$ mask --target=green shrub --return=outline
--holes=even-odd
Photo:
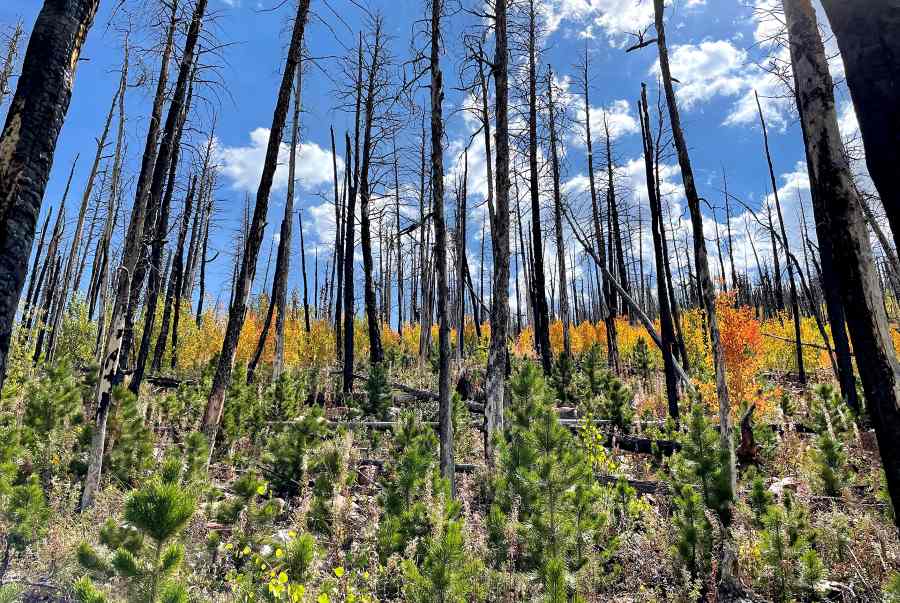
[[[731,487],[730,467],[727,458],[727,452],[721,448],[718,432],[709,421],[700,402],[695,402],[692,407],[687,426],[687,432],[681,437],[682,451],[672,459],[671,464],[679,469],[675,471],[675,480],[678,484],[699,482],[703,502],[707,507],[715,512],[724,526],[730,524],[732,513],[733,493]]]
[[[409,543],[417,538],[421,539],[428,535],[432,527],[427,504],[431,495],[439,486],[436,468],[437,439],[432,429],[426,426],[412,413],[407,412],[400,415],[394,438],[393,462],[387,467],[382,480],[382,493],[380,500],[383,510],[377,537],[377,550],[383,563],[391,554],[404,551]],[[417,556],[425,553],[420,550]]]
[[[818,555],[812,546],[812,536],[806,512],[790,495],[786,494],[782,505],[771,505],[763,518],[764,527],[761,537],[761,552],[770,577],[768,581],[773,598],[780,602],[786,602],[799,595],[812,595],[817,584],[824,574],[824,568]]]
[[[510,388],[513,393],[509,408],[509,419],[504,440],[499,447],[500,465],[495,484],[495,501],[498,508],[493,523],[499,524],[502,515],[518,509],[519,538],[524,544],[520,559],[516,560],[520,568],[536,572],[548,597],[553,593],[567,597],[574,594],[569,575],[610,545],[601,529],[606,522],[600,511],[601,501],[614,495],[596,486],[589,457],[586,453],[582,441],[561,425],[544,381],[536,365],[527,364],[511,378]],[[492,529],[495,550],[501,545],[499,525],[495,525]]]
[[[575,385],[575,366],[571,355],[564,352],[560,352],[553,366],[551,380],[559,405],[564,406],[574,406],[579,398]]]
[[[754,522],[757,527],[761,527],[763,518],[773,500],[773,496],[766,487],[764,479],[761,475],[753,475],[748,501],[754,515]]]
[[[132,486],[149,475],[154,465],[153,433],[146,425],[136,396],[125,387],[115,386],[112,396],[116,403],[116,409],[110,421],[110,440],[114,443],[108,453],[108,466],[111,474],[121,483]]]
[[[649,381],[651,375],[653,370],[653,359],[646,341],[643,336],[639,336],[629,358],[629,362],[632,368],[645,383]]]

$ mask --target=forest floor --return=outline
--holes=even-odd
[[[78,514],[84,444],[79,404],[65,411],[45,400],[85,393],[89,379],[59,370],[38,371],[21,385],[14,403],[4,401],[5,414],[25,418],[11,484],[21,486],[31,471],[46,493],[46,513],[15,541],[10,534],[41,512],[8,506],[3,518],[9,563],[0,599],[34,601],[105,600],[482,601],[715,601],[723,532],[717,505],[705,500],[717,454],[699,449],[716,441],[712,406],[694,416],[684,408],[682,430],[664,422],[664,386],[658,372],[625,375],[621,395],[607,389],[591,394],[593,361],[580,356],[566,378],[538,379],[515,360],[507,437],[492,467],[485,463],[478,367],[466,367],[468,402],[456,396],[456,509],[436,476],[435,401],[395,390],[389,382],[435,392],[436,378],[429,369],[397,368],[359,380],[349,402],[334,395],[340,381],[328,371],[298,373],[273,385],[245,385],[238,371],[208,474],[193,474],[197,428],[209,377],[171,387],[148,386],[137,401],[124,396],[111,427],[107,479],[94,507]],[[799,387],[788,376],[766,375],[780,386],[780,403],[755,421],[740,464],[737,497],[729,532],[738,552],[740,582],[756,600],[898,601],[900,546],[886,494],[874,435],[863,419],[855,423],[829,388]],[[189,518],[164,542],[151,539],[152,527],[136,529],[127,501],[154,480],[176,481],[193,502]],[[561,417],[580,417],[583,423],[541,433],[514,416],[519,408],[541,416],[536,399]],[[562,598],[555,598],[548,554],[557,545],[565,562]],[[183,588],[184,599],[148,594],[151,581]],[[183,559],[164,569],[158,551],[176,542]],[[592,487],[586,514],[578,497]],[[126,534],[139,534],[143,543],[131,548]],[[96,600],[79,580],[89,575]],[[35,420],[35,404],[45,411],[43,422]],[[542,435],[556,442],[542,449]],[[122,561],[128,549],[134,568]],[[633,451],[650,445],[650,454]]]

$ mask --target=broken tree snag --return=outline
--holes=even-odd
[[[0,140],[0,292],[0,389],[4,381],[12,333],[44,193],[51,169],[58,137],[69,107],[76,68],[82,47],[93,22],[100,0],[72,0],[67,2],[45,2],[35,22],[25,55],[15,95],[9,107]]]
[[[742,466],[755,465],[759,464],[759,453],[762,447],[756,443],[752,423],[752,419],[755,408],[755,404],[749,407],[744,413],[740,422],[741,441],[736,451],[737,460]]]

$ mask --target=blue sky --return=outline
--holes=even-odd
[[[678,91],[684,126],[702,196],[719,208],[718,221],[724,222],[721,179],[725,170],[729,191],[758,208],[770,188],[752,91],[759,90],[770,127],[770,143],[788,223],[797,224],[797,192],[809,198],[799,128],[791,107],[782,84],[762,71],[757,64],[784,52],[764,42],[778,22],[760,17],[775,1],[676,0],[668,10],[668,34],[673,73],[681,82]],[[211,291],[226,300],[234,236],[246,193],[255,194],[294,5],[273,0],[209,0],[211,19],[204,48],[218,47],[204,62],[217,64],[191,117],[193,145],[201,148],[214,120],[219,168],[216,223],[211,244],[222,255],[211,267]],[[633,217],[646,194],[634,104],[644,80],[655,98],[655,46],[625,54],[629,32],[651,24],[651,0],[555,0],[540,3],[545,26],[543,64],[552,66],[573,123],[564,140],[564,191],[575,208],[586,203],[584,149],[576,122],[583,102],[575,83],[576,65],[586,46],[591,58],[591,98],[593,122],[605,107],[615,128],[619,187]],[[313,16],[305,42],[310,60],[303,81],[302,149],[298,164],[299,207],[304,208],[307,261],[312,270],[312,252],[318,245],[323,266],[331,244],[331,164],[329,127],[333,123],[339,144],[352,116],[342,110],[339,95],[347,47],[368,21],[363,9],[384,14],[392,53],[398,65],[409,58],[412,33],[421,28],[426,9],[424,3],[401,0],[356,3],[345,0],[312,0]],[[149,15],[155,0],[125,0],[125,8],[112,15],[115,2],[103,0],[77,72],[72,103],[59,142],[43,208],[58,204],[73,157],[81,152],[73,187],[80,192],[94,155],[94,144],[118,81],[124,23],[133,20],[132,45],[150,47],[162,34]],[[459,166],[460,151],[477,125],[463,109],[470,100],[458,89],[463,53],[461,36],[478,24],[477,18],[466,12],[482,5],[464,0],[445,21],[443,66],[446,80],[447,153],[448,183]],[[145,132],[150,92],[132,87],[127,96],[129,177],[136,172]],[[8,0],[0,5],[0,27],[5,29],[21,18],[28,33],[40,8],[39,0]],[[479,140],[469,151],[470,207],[476,206],[483,191],[484,152]],[[418,119],[412,118],[397,140],[410,170],[417,167]],[[664,168],[666,198],[677,214],[684,208],[677,165]],[[287,173],[280,173],[270,201],[269,230],[274,233],[281,218]],[[742,266],[748,251],[744,216],[734,215],[735,259]],[[470,213],[468,249],[473,258],[479,254],[481,212],[477,208]],[[846,93],[839,89],[842,127],[852,136],[855,121]],[[403,176],[404,203],[419,203],[408,195],[418,178]],[[265,271],[268,244],[261,251],[258,286]],[[644,257],[652,257],[649,234],[645,229]],[[133,197],[133,178],[128,179],[127,202]],[[184,187],[189,167],[186,160],[180,178]],[[69,220],[73,221],[77,209],[70,199]],[[596,145],[600,144],[598,125],[592,127]],[[151,60],[146,69],[153,75],[158,67]],[[755,240],[759,249],[767,248],[760,235]],[[714,233],[709,209],[708,237]],[[292,285],[298,281],[295,258]],[[176,216],[183,196],[176,195]],[[832,66],[840,79],[840,61]],[[426,90],[416,96],[425,104]],[[391,184],[379,192],[390,194]],[[566,245],[578,246],[569,236]],[[514,54],[513,64],[524,59]]]

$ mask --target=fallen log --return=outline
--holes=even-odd
[[[664,482],[660,482],[637,480],[627,479],[626,481],[630,487],[634,488],[637,493],[641,495],[667,495],[671,494],[671,490],[668,484]],[[615,485],[619,482],[620,478],[616,476],[606,475],[597,475],[595,480],[604,485]]]
[[[384,470],[384,461],[368,458],[357,459],[357,466],[361,467],[368,466],[375,467],[380,472]],[[454,467],[456,473],[474,473],[477,469],[478,466],[474,464],[462,463],[456,463]]]

